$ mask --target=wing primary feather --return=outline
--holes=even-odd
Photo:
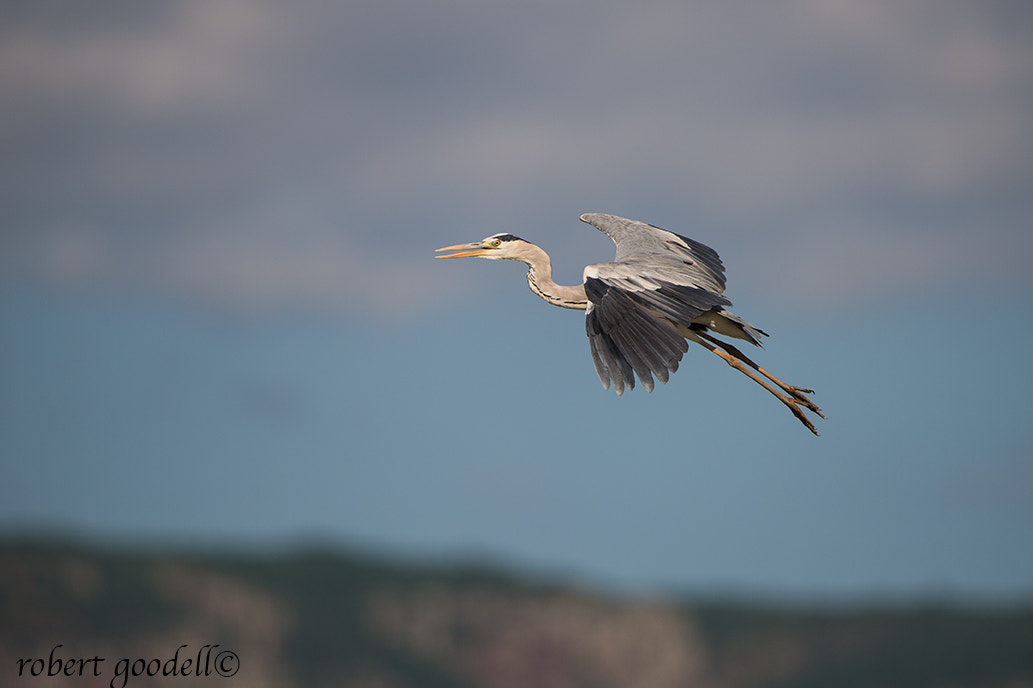
[[[613,330],[613,339],[626,359],[630,362],[632,368],[647,391],[651,392],[655,384],[651,374],[651,368],[645,360],[637,344],[635,336],[627,328],[621,327]]]
[[[600,335],[589,335],[590,347],[594,366],[604,390],[608,390],[611,385],[611,375],[609,366],[603,358],[604,355],[601,349]]]
[[[634,389],[636,375],[649,392],[654,388],[655,378],[666,384],[688,349],[688,342],[678,333],[679,328],[706,329],[744,339],[756,345],[767,334],[726,310],[733,304],[723,294],[726,282],[723,263],[715,250],[695,240],[652,225],[612,215],[591,213],[580,216],[582,220],[608,235],[617,247],[614,262],[589,265],[584,270],[585,292],[589,302],[586,325],[596,371],[605,388],[612,384],[619,397],[627,389]]]
[[[609,389],[611,382],[618,397],[622,396],[625,390],[625,380],[629,381],[628,388],[634,388],[634,381],[629,366],[621,357],[609,334],[601,328],[596,313],[589,313],[586,319],[586,327],[597,374],[605,389]]]
[[[594,307],[587,312],[586,327],[596,371],[606,389],[611,381],[619,396],[624,388],[633,389],[636,375],[647,390],[652,391],[655,386],[654,376],[664,383],[668,382],[670,373],[676,371],[681,358],[688,348],[687,343],[668,320],[620,289],[590,277],[586,282],[586,293]]]

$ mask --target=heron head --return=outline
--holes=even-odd
[[[488,237],[479,242],[456,245],[436,249],[437,252],[446,251],[456,251],[450,254],[435,257],[441,258],[480,257],[496,260],[523,260],[524,252],[529,243],[513,235],[505,233],[500,233]]]

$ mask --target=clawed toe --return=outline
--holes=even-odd
[[[797,402],[801,404],[809,410],[824,419],[826,418],[817,405],[805,395],[814,393],[813,390],[790,386],[787,390]]]

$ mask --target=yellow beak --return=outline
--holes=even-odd
[[[481,242],[476,242],[472,243],[456,245],[436,249],[436,252],[447,251],[458,251],[455,253],[436,256],[436,258],[450,258],[471,257],[484,255],[487,251]]]

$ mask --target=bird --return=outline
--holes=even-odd
[[[551,305],[586,312],[586,329],[595,370],[605,390],[612,386],[618,397],[634,387],[636,375],[646,391],[653,392],[655,378],[666,384],[693,342],[718,356],[779,399],[810,432],[819,433],[803,409],[825,419],[821,410],[809,397],[813,390],[786,384],[756,364],[738,348],[714,335],[741,340],[760,347],[764,332],[727,310],[733,304],[724,294],[726,283],[724,266],[716,251],[700,242],[646,223],[609,214],[585,213],[579,219],[609,236],[616,246],[615,261],[585,266],[582,285],[562,286],[553,282],[551,259],[541,247],[508,233],[497,233],[478,242],[442,247],[435,252],[449,252],[436,258],[480,257],[485,259],[518,261],[528,265],[527,280],[531,291]]]

